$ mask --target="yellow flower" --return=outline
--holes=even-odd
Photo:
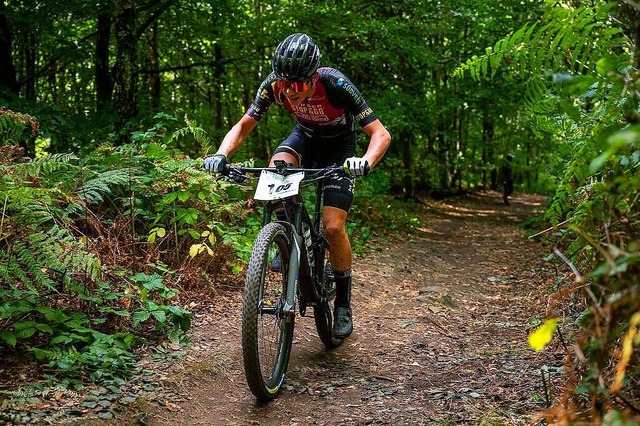
[[[558,318],[552,318],[547,320],[536,330],[529,334],[528,339],[529,344],[534,351],[539,351],[543,350],[546,346],[552,339],[553,335],[557,328]]]

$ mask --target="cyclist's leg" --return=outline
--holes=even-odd
[[[270,161],[270,165],[268,166],[272,167],[275,165],[275,161],[279,160],[283,160],[287,163],[296,167],[298,166],[298,162],[296,156],[292,154],[284,152],[278,152],[273,155]]]
[[[344,338],[349,336],[353,329],[353,323],[350,303],[351,299],[351,274],[352,252],[346,229],[347,214],[351,204],[353,195],[353,178],[344,176],[332,179],[325,185],[325,204],[323,218],[323,223],[325,235],[329,244],[330,257],[334,272],[336,283],[336,297],[334,303],[334,320],[333,333],[335,338]]]
[[[334,269],[339,271],[343,271],[351,269],[352,255],[350,243],[346,231],[346,226],[347,212],[339,208],[325,205],[323,213],[323,226],[324,232],[330,247],[330,257],[331,263]]]
[[[303,163],[303,158],[307,158],[308,145],[308,141],[298,126],[295,126],[291,133],[274,151],[269,165],[273,167],[276,160],[283,160],[289,164],[293,165],[295,167],[301,166]]]
[[[325,205],[323,222],[325,235],[329,243],[330,256],[336,283],[336,295],[334,303],[334,313],[333,334],[335,338],[346,338],[352,333],[353,327],[353,323],[351,307],[351,267],[352,255],[351,248],[346,231],[346,222],[347,212],[341,209]]]

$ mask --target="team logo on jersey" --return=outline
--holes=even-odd
[[[341,87],[343,86],[345,82],[343,78],[339,78],[336,84],[337,87]]]
[[[358,122],[367,117],[373,113],[372,109],[369,107],[367,108],[355,117],[355,121],[359,121]]]
[[[292,112],[299,118],[304,120],[316,122],[325,122],[329,120],[325,112],[322,104],[313,105],[315,104],[302,103],[304,104],[296,106],[291,107]]]

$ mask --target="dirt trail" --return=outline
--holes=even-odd
[[[266,405],[257,404],[245,385],[239,341],[241,292],[224,293],[224,301],[195,316],[191,347],[181,362],[167,368],[160,380],[168,397],[163,402],[140,406],[130,417],[150,425],[380,425],[530,424],[533,414],[542,409],[544,400],[539,367],[554,362],[530,350],[525,339],[534,322],[544,314],[544,272],[537,263],[549,252],[540,243],[526,239],[520,222],[542,208],[542,197],[515,196],[511,206],[503,206],[498,193],[485,193],[426,204],[420,208],[421,229],[404,240],[382,244],[382,250],[354,263],[354,333],[338,350],[326,351],[315,334],[313,317],[298,318],[286,388],[276,400]]]

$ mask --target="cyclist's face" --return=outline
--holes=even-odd
[[[291,82],[280,80],[277,84],[289,101],[292,106],[297,106],[308,97],[312,95],[315,90],[315,83],[316,79],[314,75],[310,80],[302,82]]]

